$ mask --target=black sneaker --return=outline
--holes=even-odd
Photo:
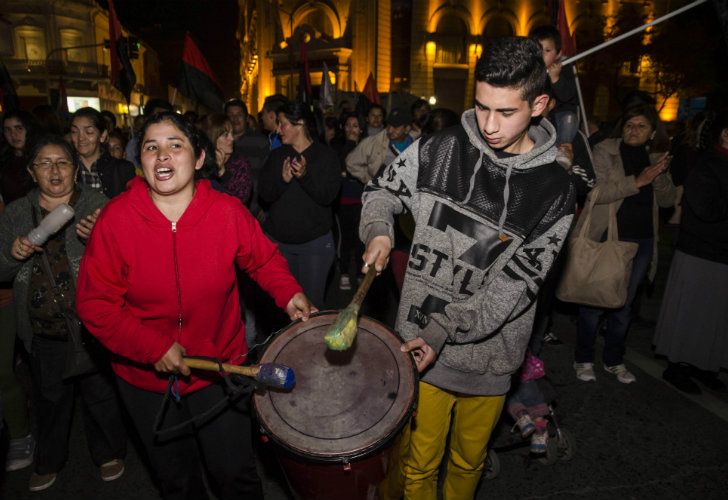
[[[718,378],[718,373],[699,369],[695,367],[691,367],[690,372],[690,376],[693,377],[706,387],[711,390],[719,392],[726,392],[727,388],[725,383]]]
[[[687,367],[674,363],[669,363],[667,368],[663,373],[662,378],[680,391],[690,394],[701,394],[702,392],[700,388],[689,376]]]

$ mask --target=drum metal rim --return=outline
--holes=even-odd
[[[302,458],[314,462],[331,464],[336,463],[344,464],[367,457],[389,444],[392,440],[410,421],[417,406],[419,385],[419,375],[413,358],[410,353],[410,366],[413,377],[413,393],[412,402],[403,414],[403,418],[398,423],[384,438],[369,446],[358,450],[354,453],[339,453],[319,454],[311,452],[307,453],[290,445],[278,436],[274,430],[270,428],[261,417],[257,402],[263,400],[264,395],[259,392],[254,393],[253,406],[258,423],[267,436],[272,439],[274,443],[286,452],[295,457]],[[303,322],[296,319],[278,331],[267,343],[266,349],[280,336],[286,333],[295,325]],[[367,321],[376,324],[399,338],[394,330],[375,319],[366,316]],[[326,310],[311,314],[309,319],[339,313],[335,310]]]

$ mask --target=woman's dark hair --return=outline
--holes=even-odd
[[[14,118],[21,122],[26,132],[26,137],[23,154],[26,154],[33,149],[34,144],[40,134],[40,127],[35,117],[29,112],[21,110],[12,110],[3,114],[2,123],[4,126],[5,121]]]
[[[654,138],[647,141],[652,152],[669,151],[669,138],[654,106],[642,103],[630,106],[625,109],[617,124],[614,133],[615,137],[622,137],[623,129],[627,121],[638,116],[642,116],[646,118],[655,133]]]
[[[99,130],[100,134],[107,130],[107,122],[99,111],[93,108],[89,107],[83,107],[74,112],[71,117],[71,125],[76,118],[84,117],[89,119],[94,127]]]
[[[365,123],[362,119],[362,117],[355,112],[345,112],[341,114],[339,121],[342,131],[344,130],[346,123],[350,118],[355,118],[363,135],[365,128]]]
[[[659,117],[654,107],[648,104],[637,104],[627,107],[624,111],[619,122],[619,127],[620,135],[623,128],[627,121],[638,116],[642,116],[646,118],[652,127],[653,131],[658,129]]]
[[[278,113],[282,113],[291,123],[296,124],[303,122],[305,134],[309,140],[314,140],[317,136],[317,127],[315,118],[308,105],[297,102],[290,102],[278,109]]]
[[[198,158],[204,149],[204,145],[202,137],[205,136],[197,128],[186,120],[182,115],[169,111],[158,113],[149,116],[141,129],[139,136],[140,137],[137,154],[140,159],[146,131],[152,125],[167,121],[171,123],[184,134],[191,143],[195,157]]]
[[[207,179],[211,180],[216,178],[218,173],[219,168],[216,161],[215,146],[205,133],[199,134],[199,138],[201,149],[205,151],[205,158],[202,167],[195,171],[195,179]]]
[[[78,155],[73,146],[65,140],[62,136],[55,134],[46,134],[36,140],[30,153],[27,168],[32,170],[33,164],[40,151],[46,146],[52,145],[61,148],[72,162],[74,166],[74,170],[78,168],[79,164],[79,160]]]
[[[216,114],[205,115],[199,120],[198,125],[201,131],[205,133],[210,142],[215,145],[218,138],[223,135],[226,131],[225,125],[231,122],[225,114],[215,113]]]

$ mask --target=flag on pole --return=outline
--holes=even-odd
[[[561,52],[564,57],[570,57],[576,54],[576,46],[575,35],[571,33],[567,19],[565,9],[565,0],[560,0],[559,5],[557,19],[557,28],[561,36]]]
[[[300,76],[299,89],[301,102],[311,105],[312,101],[312,89],[307,53],[306,41],[304,37],[302,37],[300,43]]]
[[[334,106],[334,96],[335,90],[330,78],[328,68],[325,62],[323,62],[322,69],[322,77],[321,94],[320,105],[323,110],[330,108]]]
[[[366,83],[362,92],[364,96],[366,96],[369,101],[374,104],[381,105],[381,101],[377,90],[376,83],[373,76],[372,72],[370,72],[367,79]]]
[[[13,82],[7,69],[2,60],[0,60],[0,103],[3,113],[9,111],[15,110],[19,108],[19,101]]]
[[[57,113],[64,118],[68,116],[69,112],[67,100],[67,93],[63,79],[62,75],[59,79],[58,90],[58,94]]]
[[[214,112],[222,112],[223,106],[223,93],[222,88],[207,61],[189,33],[185,34],[181,68],[178,80],[178,88],[180,92],[188,97],[196,100]]]
[[[131,64],[129,56],[127,38],[123,36],[122,28],[115,11],[113,0],[108,0],[109,12],[109,32],[111,68],[111,79],[112,85],[118,89],[124,96],[128,104],[130,101],[132,91],[136,83],[136,76]]]

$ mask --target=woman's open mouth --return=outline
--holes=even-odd
[[[168,180],[174,176],[174,172],[171,168],[167,167],[156,167],[154,171],[155,179],[160,181],[164,181]]]

